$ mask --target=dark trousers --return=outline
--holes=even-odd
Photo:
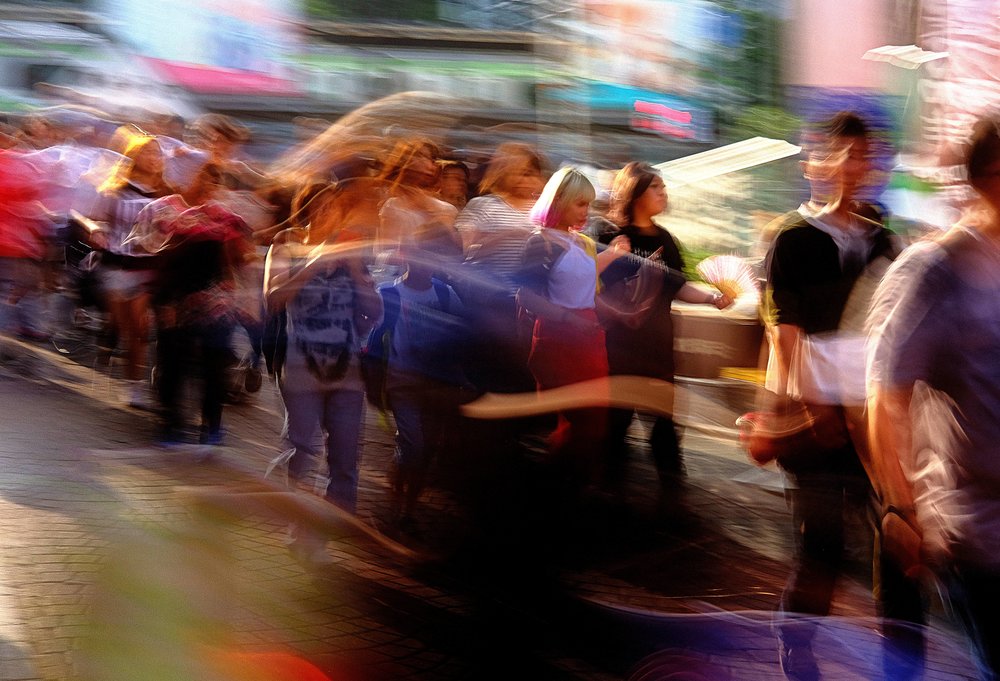
[[[964,627],[972,645],[981,678],[990,681],[1000,680],[1000,573],[956,563],[943,578],[947,588],[947,598],[957,617]]]
[[[231,362],[232,356],[230,344],[231,327],[221,325],[217,326],[197,326],[160,329],[157,336],[157,390],[162,410],[165,433],[176,433],[184,428],[182,401],[184,377],[191,371],[191,357],[200,357],[202,391],[201,400],[201,429],[208,433],[217,433],[221,427],[223,406],[226,393],[226,371]]]
[[[834,587],[842,568],[845,545],[845,513],[852,508],[860,515],[866,515],[872,496],[871,487],[853,446],[849,444],[836,449],[816,452],[797,463],[795,470],[788,470],[796,486],[789,493],[797,550],[796,561],[782,596],[780,609],[785,613],[797,613],[823,616],[829,613]],[[781,631],[788,645],[808,645],[813,633],[809,627],[794,627]]]
[[[682,458],[679,438],[675,423],[669,417],[657,416],[654,421],[649,441],[651,451],[661,484],[666,486],[673,483],[682,469]],[[622,482],[628,457],[628,447],[626,441],[627,431],[636,413],[630,409],[611,409],[609,417],[609,448],[607,466],[607,482],[613,487]]]

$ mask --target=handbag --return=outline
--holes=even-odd
[[[788,396],[786,390],[789,383],[784,377],[768,330],[763,340],[762,357],[766,357],[766,377],[763,384],[758,387],[755,410],[744,414],[736,420],[740,445],[753,463],[762,466],[774,461],[786,468],[794,468],[825,447],[817,434],[815,419],[801,400]],[[797,347],[793,354],[800,354]]]
[[[667,273],[665,269],[640,258],[634,258],[640,261],[635,273],[611,284],[602,290],[596,299],[596,311],[603,325],[618,324],[634,330],[642,327],[656,307],[665,304],[660,301]]]
[[[793,467],[811,453],[823,448],[815,429],[815,421],[803,404],[788,399],[783,406],[773,409],[758,410],[744,414],[736,420],[740,445],[755,464],[762,466],[774,461],[785,467]]]

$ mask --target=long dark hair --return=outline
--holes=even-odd
[[[634,205],[649,187],[653,180],[660,177],[659,173],[646,162],[630,162],[617,173],[614,180],[611,195],[608,218],[621,227],[632,224],[634,217]]]

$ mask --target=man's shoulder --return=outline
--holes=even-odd
[[[796,211],[775,220],[783,220],[783,222],[777,225],[772,238],[772,250],[776,248],[788,248],[805,247],[824,242],[832,242],[832,238],[825,232],[809,222],[804,216]]]

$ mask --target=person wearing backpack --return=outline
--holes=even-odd
[[[314,444],[317,428],[325,434],[328,480],[325,499],[351,514],[356,511],[360,460],[359,445],[364,409],[364,394],[358,359],[363,334],[367,334],[372,320],[381,317],[380,301],[366,266],[363,238],[373,232],[378,223],[378,206],[382,196],[379,181],[357,178],[340,182],[313,193],[301,214],[309,216],[302,227],[278,234],[266,258],[264,292],[269,314],[275,315],[284,310],[285,324],[278,383],[286,413],[283,437],[285,444],[289,479],[304,480],[316,466],[320,453]],[[323,539],[306,531],[297,531],[290,547],[295,554],[314,561],[323,561],[325,552]]]

